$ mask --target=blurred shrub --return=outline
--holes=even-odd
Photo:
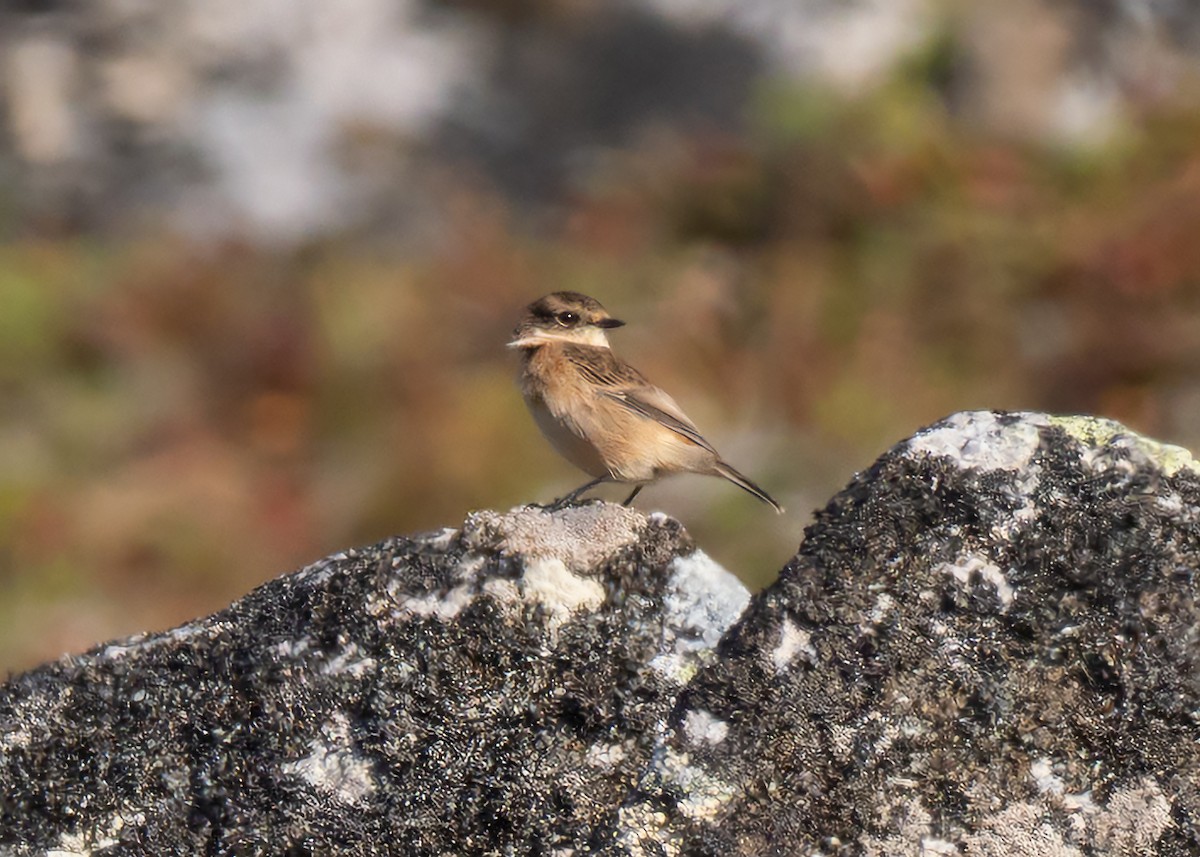
[[[13,240],[0,250],[0,663],[15,668],[120,633],[168,625],[223,605],[258,581],[350,544],[459,522],[466,510],[550,499],[582,481],[539,437],[515,390],[505,341],[522,304],[549,290],[575,289],[594,294],[631,325],[614,335],[618,350],[673,393],[728,457],[782,498],[791,511],[781,520],[716,480],[682,479],[649,489],[638,503],[682,517],[707,551],[760,584],[792,553],[808,513],[889,444],[955,409],[1001,408],[1103,413],[1185,446],[1200,447],[1200,242],[1200,121],[1193,112],[1151,112],[1105,148],[1084,152],[1007,143],[962,130],[928,88],[945,58],[935,54],[868,98],[850,103],[785,86],[763,91],[748,136],[659,134],[613,157],[563,209],[557,227],[534,231],[520,224],[499,199],[465,182],[447,187],[454,215],[433,245],[403,251],[345,237],[285,252],[235,244],[197,246],[156,234],[96,246],[87,236]]]

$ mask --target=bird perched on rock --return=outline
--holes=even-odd
[[[509,345],[521,353],[520,385],[525,401],[543,434],[563,457],[595,478],[555,502],[556,507],[571,503],[590,488],[608,481],[635,485],[624,505],[628,505],[646,484],[675,473],[693,473],[723,477],[782,513],[783,509],[766,491],[724,461],[669,395],[646,379],[638,370],[612,354],[606,332],[625,323],[612,317],[597,300],[578,292],[564,291],[549,294],[530,304]]]

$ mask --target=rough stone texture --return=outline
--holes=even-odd
[[[583,843],[643,770],[683,678],[693,674],[749,599],[743,587],[696,550],[676,521],[596,503],[551,514],[535,509],[470,515],[463,527],[337,555],[260,588],[222,613],[163,634],[113,643],[25,674],[0,690],[0,853],[194,854],[544,853]]]
[[[675,521],[597,502],[553,513],[534,508],[472,514],[460,529],[395,541],[333,557],[266,585],[221,613],[168,633],[116,643],[34,670],[0,688],[0,854],[292,854],[997,855],[1179,855],[1200,853],[1200,640],[1194,582],[1200,563],[1200,468],[1184,450],[1158,445],[1103,420],[981,413],[955,415],[892,449],[821,511],[777,583],[754,599],[695,548]]]
[[[958,414],[890,450],[819,513],[796,557],[719,646],[720,657],[688,684],[671,716],[672,731],[642,780],[643,798],[622,807],[623,836],[633,853],[739,855],[789,854],[936,855],[1079,857],[1086,855],[1200,854],[1200,638],[1195,583],[1200,563],[1200,478],[1195,461],[1182,449],[1157,445],[1105,420],[983,413]]]

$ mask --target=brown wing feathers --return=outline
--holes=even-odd
[[[643,417],[653,420],[716,455],[716,451],[672,399],[652,384],[640,372],[611,353],[608,349],[567,346],[564,350],[566,356],[586,378],[602,388],[601,394]]]

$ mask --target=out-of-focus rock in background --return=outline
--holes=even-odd
[[[503,2],[25,0],[0,8],[0,667],[27,666],[99,638],[170,626],[223,606],[258,582],[263,570],[297,566],[343,547],[459,519],[465,509],[551,499],[581,479],[541,440],[514,389],[504,341],[524,303],[560,287],[592,293],[630,324],[614,337],[617,349],[673,394],[724,454],[785,502],[792,515],[777,520],[715,480],[681,478],[647,489],[637,503],[676,514],[712,555],[761,586],[790,552],[807,514],[883,448],[943,414],[977,406],[1101,413],[1193,449],[1200,441],[1200,127],[1196,12],[1174,3],[778,2],[511,0]]]
[[[547,203],[594,178],[605,153],[658,132],[745,131],[756,89],[769,79],[827,86],[845,97],[859,97],[885,84],[897,66],[939,42],[947,49],[941,96],[968,124],[1017,139],[1092,141],[1112,133],[1139,98],[1172,96],[1197,67],[1194,13],[1168,3],[938,3],[931,0],[862,3],[648,0],[609,3],[551,0],[496,3],[364,0],[340,4],[115,0],[92,4],[49,0],[10,6],[0,17],[8,136],[4,148],[21,216],[108,229],[165,217],[188,233],[215,236],[251,234],[261,240],[289,242],[370,225],[393,237],[435,223],[443,200],[427,171],[465,168],[512,200]]]

